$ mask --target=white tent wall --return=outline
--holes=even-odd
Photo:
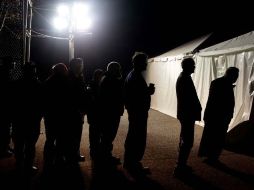
[[[179,56],[176,58],[168,59],[165,61],[159,61],[154,60],[149,62],[145,76],[147,83],[154,83],[156,88],[155,93],[151,99],[151,108],[176,118],[177,110],[177,102],[175,86],[178,77],[182,70],[181,66],[181,62],[184,56]],[[196,63],[196,67],[195,72],[192,77],[195,86],[204,112],[204,110],[208,96],[210,82],[215,78],[216,70],[215,62],[213,58],[209,58],[196,56],[194,58]],[[200,125],[203,125],[203,122],[196,122]]]
[[[202,106],[202,117],[200,118],[203,118],[204,111],[208,96],[209,91],[210,83],[216,76],[216,67],[215,65],[216,59],[213,58],[209,59],[208,59],[204,57],[195,56],[195,60],[196,64],[195,72],[192,76],[194,84],[195,85],[198,96],[199,99]],[[202,121],[197,123],[200,125],[203,126],[203,122]]]
[[[254,51],[248,51],[246,52],[241,52],[230,54],[215,56],[204,57],[197,55],[196,58],[196,70],[193,76],[194,84],[195,84],[200,101],[203,108],[202,115],[204,111],[209,92],[209,87],[212,80],[216,78],[221,77],[225,73],[226,69],[232,66],[239,68],[239,77],[236,83],[236,86],[234,90],[235,96],[235,105],[234,116],[232,120],[230,125],[229,130],[241,122],[249,119],[250,111],[250,107],[253,97],[249,94],[250,83],[254,78],[253,67],[254,69]]]
[[[176,111],[177,105],[175,88],[175,84],[178,77],[181,71],[181,62],[183,57],[189,54],[193,51],[208,38],[210,34],[203,36],[192,41],[182,45],[172,50],[154,58],[150,59],[148,64],[147,71],[143,74],[146,79],[147,83],[154,83],[156,88],[155,93],[152,97],[151,106],[154,109],[171,116],[176,118]]]
[[[192,77],[203,109],[201,114],[203,115],[208,97],[210,84],[213,79],[223,76],[227,68],[233,66],[237,67],[240,71],[236,86],[234,90],[235,94],[235,107],[234,116],[231,122],[229,129],[231,129],[241,122],[249,119],[251,106],[253,99],[253,92],[249,92],[251,81],[254,81],[254,49],[251,44],[254,39],[254,34],[252,32],[238,38],[230,40],[208,48],[203,51],[194,55],[196,66],[195,72]],[[144,73],[147,83],[154,83],[156,88],[155,94],[152,97],[151,108],[176,118],[177,104],[175,86],[177,78],[181,71],[181,62],[184,54],[175,55],[170,57],[167,57],[171,52],[162,55],[167,55],[166,57],[160,56],[149,60],[147,71]],[[250,44],[242,44],[242,40],[246,43],[250,42]],[[197,124],[203,125],[203,120]],[[246,40],[246,36],[251,39],[252,40]],[[230,48],[230,43],[233,43],[232,48]],[[184,45],[180,47],[184,49]],[[228,48],[225,50],[222,48]]]
[[[147,83],[154,83],[156,88],[155,93],[152,97],[151,104],[151,108],[152,108],[173,117],[176,117],[176,110],[177,106],[175,89],[175,84],[178,76],[181,71],[181,59],[172,59],[174,60],[162,61],[153,61],[148,64],[147,70],[145,74],[145,76]]]

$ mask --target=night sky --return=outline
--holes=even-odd
[[[254,29],[254,24],[247,19],[243,20],[244,15],[238,16],[232,9],[232,14],[224,11],[224,7],[220,5],[215,9],[207,9],[207,4],[202,8],[194,8],[194,4],[190,5],[186,4],[183,8],[183,2],[179,1],[179,5],[167,0],[89,0],[92,4],[94,22],[92,30],[92,35],[80,35],[76,37],[75,46],[75,56],[84,58],[87,78],[91,76],[92,71],[97,68],[105,69],[107,64],[111,61],[116,61],[120,62],[123,68],[124,75],[130,70],[131,66],[130,60],[135,51],[144,51],[151,57],[156,56],[189,41],[206,34],[214,32],[214,37],[210,44],[217,43],[248,32]],[[37,62],[46,72],[52,64],[59,62],[68,62],[68,42],[62,40],[33,38],[31,52],[33,61]],[[48,0],[37,0],[35,7],[50,9],[52,10],[38,10],[34,11],[33,24],[33,29],[40,32],[56,36],[64,36],[56,32],[50,23],[54,12],[53,10],[58,1]]]

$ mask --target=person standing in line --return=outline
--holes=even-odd
[[[40,124],[42,117],[42,85],[37,76],[36,65],[32,62],[27,62],[23,67],[23,77],[18,84],[16,90],[16,94],[19,94],[19,98],[16,99],[14,112],[13,127],[13,134],[14,150],[16,162],[16,168],[19,172],[23,171],[27,174],[30,174],[38,170],[38,168],[32,164],[34,164],[35,153],[36,149],[35,146],[40,134]]]
[[[133,70],[129,73],[125,80],[124,88],[125,104],[128,114],[129,126],[127,136],[125,142],[124,164],[124,168],[130,173],[134,175],[141,175],[150,173],[149,167],[144,167],[141,162],[143,158],[145,152],[147,135],[147,125],[148,113],[150,108],[151,96],[155,93],[155,88],[153,84],[151,84],[148,86],[143,76],[142,77],[142,72],[146,70],[147,66],[148,57],[145,53],[141,52],[136,52],[132,59],[133,66]]]
[[[69,106],[67,111],[69,115],[68,116],[68,126],[66,130],[66,156],[67,162],[73,163],[77,162],[81,162],[85,161],[85,156],[80,154],[80,146],[84,121],[84,116],[86,112],[87,108],[87,95],[86,90],[83,73],[84,66],[82,58],[75,58],[70,61],[69,66],[68,83],[69,81],[68,101],[68,107]]]
[[[123,90],[123,86],[121,69],[121,65],[117,62],[110,62],[107,67],[107,70],[103,76],[100,83],[99,90],[99,96],[100,118],[101,136],[100,147],[101,161],[104,166],[115,166],[120,164],[120,159],[112,155],[113,146],[113,142],[117,134],[121,117],[124,111]]]
[[[6,56],[8,57],[1,57],[0,60],[0,91],[1,89],[0,98],[0,159],[3,158],[12,156],[12,152],[10,148],[11,136],[12,116],[12,112],[11,108],[13,103],[12,95],[11,91],[13,87],[10,77],[10,72],[12,65],[12,57]]]
[[[91,160],[95,161],[99,160],[100,157],[99,152],[100,141],[101,135],[101,131],[99,123],[99,108],[98,97],[99,85],[104,72],[100,69],[96,69],[93,74],[93,77],[87,88],[89,101],[88,100],[88,105],[87,118],[89,126],[89,132],[90,156]]]
[[[192,168],[186,164],[193,145],[194,139],[194,131],[195,121],[201,121],[201,112],[202,108],[200,102],[198,98],[194,84],[192,80],[191,75],[195,70],[195,61],[191,58],[186,58],[181,62],[182,70],[179,76],[176,83],[177,107],[177,118],[180,122],[181,126],[179,149],[177,164],[174,171],[174,176],[178,176],[187,174],[192,172]]]
[[[254,95],[254,80],[252,80],[249,85],[249,94],[252,101],[250,102],[252,102],[250,106],[250,112],[249,121],[252,123],[254,123],[254,97],[253,99]]]
[[[199,150],[198,155],[201,157],[208,157],[204,161],[208,164],[220,164],[219,157],[223,149],[224,144],[229,124],[233,116],[235,103],[234,94],[233,90],[235,86],[234,84],[238,77],[239,73],[239,69],[235,67],[229,67],[226,71],[223,77],[218,78],[212,81],[210,87],[208,99],[205,110],[204,114],[204,118],[205,124],[202,136]]]
[[[69,105],[68,105],[70,101],[67,101],[69,97],[68,95],[69,91],[68,86],[68,69],[64,63],[59,63],[52,66],[52,73],[48,78],[43,85],[43,93],[44,97],[43,101],[43,111],[44,121],[45,127],[46,139],[44,147],[44,169],[47,173],[49,171],[57,165],[63,165],[65,158],[64,158],[66,150],[65,144],[66,144],[65,130],[68,128],[68,122],[67,118],[69,117],[68,112]]]

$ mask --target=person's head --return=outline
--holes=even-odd
[[[71,60],[69,64],[69,71],[74,74],[74,75],[79,76],[83,74],[83,60],[80,58],[75,58]]]
[[[229,67],[226,71],[224,75],[224,77],[225,77],[231,82],[229,83],[233,83],[231,84],[235,83],[238,78],[239,74],[239,69],[235,67]]]
[[[135,53],[132,58],[132,62],[133,64],[134,70],[141,72],[145,70],[146,70],[148,58],[147,54],[146,54],[142,52],[135,52]]]
[[[104,71],[100,69],[96,69],[93,74],[93,81],[99,82],[100,81],[102,77],[104,72],[102,72]]]
[[[183,71],[190,74],[194,73],[195,67],[195,60],[194,62],[193,58],[189,57],[184,59],[183,59],[181,63],[181,64]]]
[[[112,76],[117,78],[121,78],[122,74],[121,76],[121,65],[117,62],[110,62],[107,66],[107,70],[108,74]]]
[[[52,69],[53,75],[62,76],[66,76],[68,75],[68,71],[67,66],[63,63],[58,63],[54,65],[53,65]]]

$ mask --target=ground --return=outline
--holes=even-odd
[[[94,190],[105,189],[138,189],[157,190],[180,189],[242,189],[254,189],[254,158],[247,156],[224,150],[220,159],[226,166],[219,168],[213,167],[203,163],[201,158],[197,157],[197,153],[203,128],[197,125],[195,129],[195,142],[189,160],[189,164],[194,168],[194,174],[182,179],[176,178],[172,175],[177,157],[180,127],[178,121],[174,118],[151,109],[149,114],[147,146],[143,162],[144,165],[150,167],[152,174],[147,177],[136,181],[127,174],[121,165],[115,172],[106,170],[100,175],[93,175],[91,162],[89,156],[88,125],[85,121],[82,139],[81,151],[86,157],[86,161],[80,163],[80,167],[72,169],[61,168],[57,171],[47,176],[48,182],[46,187],[42,170],[43,147],[45,140],[45,136],[43,123],[40,137],[37,143],[37,151],[35,163],[40,169],[38,173],[32,177],[29,189],[71,189],[75,190],[88,189]],[[16,179],[13,172],[14,168],[14,158],[13,157],[0,160],[0,190],[11,189],[15,189],[20,188],[19,184],[24,184]],[[124,151],[124,143],[128,126],[127,114],[125,113],[121,120],[118,134],[115,140],[113,153],[122,159]]]

